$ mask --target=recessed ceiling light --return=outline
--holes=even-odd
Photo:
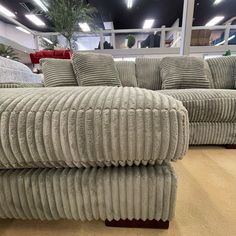
[[[133,4],[133,0],[127,0],[127,8],[130,8],[128,9],[132,8]]]
[[[50,44],[53,44],[53,42],[47,38],[43,37],[43,41],[44,40]]]
[[[216,5],[222,2],[224,0],[215,0],[214,3],[214,5]]]
[[[89,25],[86,23],[79,23],[79,25],[83,32],[90,32],[91,31]]]
[[[154,19],[146,19],[144,22],[143,29],[148,29],[152,28],[152,27],[154,23]]]
[[[34,0],[34,1],[42,10],[46,12],[47,11],[49,10],[47,8],[41,0]]]
[[[19,26],[16,27],[16,28],[21,31],[27,34],[30,34],[30,32],[23,28]]]
[[[15,17],[15,14],[10,11],[6,8],[1,5],[0,6],[0,12],[9,17]]]
[[[36,25],[39,26],[45,26],[45,23],[35,15],[33,14],[28,14],[26,15],[25,15],[28,19]]]
[[[206,24],[205,26],[213,26],[217,24],[223,20],[224,18],[224,16],[217,16],[215,17]]]

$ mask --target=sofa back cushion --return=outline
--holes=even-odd
[[[77,81],[80,86],[121,86],[121,83],[119,79],[119,74],[115,65],[115,63],[111,55],[94,53],[82,53],[78,52],[80,53],[74,53],[72,58],[74,71],[75,71]]]
[[[44,81],[45,87],[50,87],[69,86],[78,86],[73,69],[71,60],[61,59],[53,59],[45,58],[40,60],[40,64],[41,64],[44,77]]]
[[[2,57],[0,57],[0,81],[1,83],[5,82],[14,83],[14,82],[19,83],[41,83],[41,81],[40,77],[32,73],[32,71],[25,65],[19,62]]]
[[[160,68],[160,63],[161,59],[155,58],[137,58],[136,61],[136,75],[137,79],[138,87],[153,90],[160,90],[161,88]]]
[[[206,60],[211,70],[212,75],[215,89],[233,89],[235,86],[235,78],[234,73],[235,67],[236,57],[230,56],[229,57],[225,57],[211,58]]]
[[[162,89],[179,89],[200,88],[210,88],[210,84],[205,72],[204,61],[203,59],[193,57],[189,57],[183,56],[185,57],[167,57],[163,58],[160,65],[161,71],[162,85]]]
[[[119,78],[123,87],[137,87],[136,71],[136,67],[135,62],[129,61],[117,61],[119,62],[115,62],[115,64],[119,74]]]

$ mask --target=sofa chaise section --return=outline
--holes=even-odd
[[[151,91],[138,88],[99,87],[74,87],[34,89],[1,89],[0,100],[0,157],[0,168],[59,167],[118,166],[161,163],[182,158],[188,146],[188,119],[187,112],[182,103],[170,97]]]

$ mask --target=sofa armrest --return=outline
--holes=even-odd
[[[22,167],[57,167],[108,166],[150,164],[160,163],[167,161],[181,159],[187,150],[189,137],[187,112],[182,103],[172,98],[153,91],[138,88],[106,87],[73,87],[34,89],[3,89],[0,94],[0,114],[1,118],[0,135],[0,152],[1,156],[0,163],[0,168]]]
[[[35,88],[44,87],[44,84],[42,83],[26,83],[10,82],[3,82],[5,83],[0,83],[0,89],[3,88],[33,88],[33,87]]]

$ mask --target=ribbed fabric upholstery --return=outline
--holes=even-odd
[[[206,60],[208,63],[211,70],[214,82],[214,88],[217,89],[233,89],[235,85],[235,80],[234,73],[235,67],[236,57],[230,56],[231,57],[227,57],[211,58]]]
[[[160,91],[160,93],[171,96],[178,100],[182,101],[184,105],[188,111],[189,117],[189,122],[228,122],[232,123],[236,122],[236,90],[224,90],[210,89],[206,90],[194,89],[189,89],[187,90],[170,90]]]
[[[158,165],[156,166],[141,167],[97,168],[79,169],[75,168],[55,169],[35,169],[13,170],[0,170],[0,217],[5,218],[54,220],[58,219],[91,220],[135,219],[150,220],[172,220],[174,212],[176,193],[176,177],[170,165]]]
[[[44,83],[46,87],[50,87],[69,86],[78,86],[77,80],[76,80],[71,60],[59,59],[50,59],[46,58],[40,60],[40,64],[41,64],[44,77]]]
[[[222,123],[204,122],[193,122],[191,123],[190,124],[190,145],[221,145],[232,144],[236,144],[236,123],[226,123],[220,122]]]
[[[5,82],[7,83],[0,83],[0,88],[25,88],[30,87],[28,88],[32,87],[30,88],[35,87],[44,87],[44,84],[42,83],[9,83]]]
[[[197,58],[193,57],[166,57],[161,60],[160,67],[160,71],[162,82],[162,89],[176,89],[199,88],[210,88],[210,84],[205,73],[204,62],[204,60],[202,59]]]
[[[32,89],[1,89],[0,98],[0,168],[35,167],[64,167],[99,166],[145,164],[181,159],[186,151],[188,144],[188,118],[186,110],[181,103],[170,97],[151,91],[138,88],[101,87],[75,87]]]
[[[214,89],[215,87],[213,77],[209,66],[206,60],[204,60],[204,66],[205,74],[207,77],[208,82],[209,80],[210,89]]]
[[[136,75],[137,79],[138,87],[143,88],[154,90],[160,90],[161,88],[160,66],[160,61],[162,60],[155,58],[136,58]]]
[[[119,74],[115,65],[115,63],[111,55],[94,53],[84,53],[78,52],[80,53],[74,53],[72,58],[73,66],[76,76],[77,81],[80,86],[121,86],[121,83],[119,79]]]
[[[115,62],[116,67],[119,73],[119,78],[123,87],[137,87],[136,70],[135,62],[129,61],[117,61],[119,62]]]

